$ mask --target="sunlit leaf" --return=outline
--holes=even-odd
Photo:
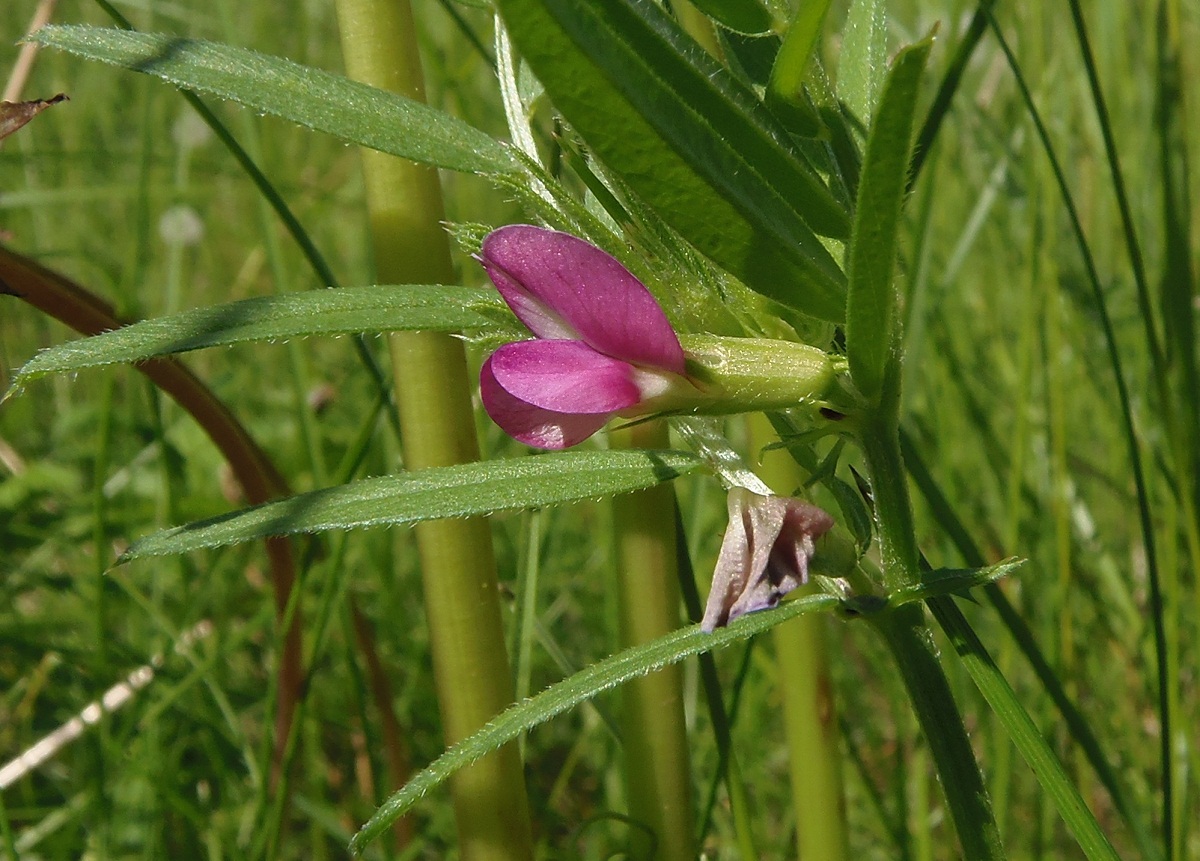
[[[639,450],[568,452],[434,468],[362,480],[345,485],[310,492],[152,534],[135,542],[121,557],[122,562],[144,557],[188,552],[200,548],[221,546],[276,535],[397,524],[517,510],[603,497],[647,488],[694,470],[704,464],[698,456],[678,451]]]
[[[771,611],[749,614],[710,634],[705,634],[695,624],[658,639],[611,656],[590,666],[535,696],[511,707],[472,735],[448,750],[383,804],[351,842],[351,852],[358,854],[424,795],[445,781],[456,772],[530,729],[606,690],[691,656],[749,638],[787,620],[806,613],[833,610],[840,601],[831,595],[817,594],[790,601]]]
[[[260,297],[139,322],[96,336],[73,341],[44,350],[26,364],[15,377],[11,390],[46,374],[143,359],[210,347],[265,340],[290,339],[310,336],[418,330],[453,332],[494,327],[497,320],[509,315],[498,296],[489,290],[432,285],[403,285],[321,290],[267,297]]]
[[[885,374],[890,363],[896,361],[894,350],[897,321],[897,294],[893,279],[900,214],[905,193],[918,86],[930,48],[930,38],[904,49],[893,63],[867,143],[860,182],[848,266],[849,288],[846,329],[847,355],[854,383],[868,401],[877,402],[883,394]]]
[[[866,125],[870,123],[887,74],[886,51],[887,21],[885,0],[853,0],[848,12],[843,35],[843,46],[839,57],[837,87],[839,99]]]

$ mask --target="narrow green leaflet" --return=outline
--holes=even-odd
[[[749,614],[707,635],[695,625],[679,630],[661,638],[608,657],[589,666],[530,699],[514,705],[465,740],[452,747],[382,804],[351,842],[351,851],[356,855],[430,790],[434,789],[459,770],[534,727],[607,690],[681,660],[763,633],[776,625],[802,614],[840,609],[854,612],[861,601],[865,607],[870,596],[844,598],[834,593],[818,593],[792,600],[771,611]],[[983,569],[938,571],[936,581],[948,591],[958,592],[1001,577],[1020,563],[1008,561]],[[927,597],[915,592],[874,599],[872,612],[886,612]]]
[[[703,461],[694,454],[676,451],[616,451],[567,452],[435,468],[368,479],[274,501],[218,517],[165,530],[138,540],[120,557],[120,563],[143,557],[181,553],[278,535],[394,524],[409,524],[426,520],[488,514],[604,497],[651,487],[702,467]]]
[[[515,43],[561,111],[603,161],[694,246],[756,290],[812,316],[840,322],[844,317],[844,274],[815,234],[845,238],[849,217],[820,179],[792,149],[787,136],[753,93],[741,85],[683,33],[659,7],[644,0],[617,0],[601,4],[579,0],[499,0],[498,5]]]
[[[886,4],[883,0],[853,0],[848,11],[843,37],[843,47],[839,57],[837,86],[838,96],[864,125],[869,125],[886,75],[886,41],[887,29]]]
[[[752,637],[801,614],[831,610],[839,606],[839,599],[831,595],[817,594],[791,601],[771,611],[746,615],[724,628],[705,635],[696,625],[681,629],[649,643],[629,649],[593,664],[535,696],[511,707],[475,733],[451,748],[385,802],[352,840],[350,850],[356,855],[423,796],[442,783],[456,772],[521,734],[606,690],[694,655]]]
[[[935,598],[958,594],[968,589],[989,584],[1009,575],[1024,563],[1024,559],[1010,558],[986,567],[963,569],[939,569],[923,572],[921,582],[916,585],[899,589],[889,595],[888,600],[889,606],[897,606],[915,601],[926,601]]]
[[[903,50],[893,63],[868,140],[860,181],[847,271],[849,283],[846,326],[847,355],[854,384],[869,402],[876,403],[882,398],[887,363],[894,361],[892,349],[897,332],[897,296],[893,281],[899,221],[907,181],[913,122],[920,78],[932,43],[928,38]]]
[[[41,28],[28,39],[43,46],[59,48],[90,59],[150,74],[187,89],[210,93],[363,146],[446,169],[477,173],[508,173],[519,169],[503,144],[464,122],[415,101],[340,76],[283,59],[224,44],[167,35],[73,25],[54,25]]]
[[[255,341],[325,335],[421,330],[449,332],[493,328],[509,314],[496,293],[473,288],[432,285],[402,285],[319,290],[276,296],[255,298],[139,322],[99,335],[70,342],[43,350],[17,373],[9,393],[31,380],[47,374],[123,362],[133,362],[197,349]]]

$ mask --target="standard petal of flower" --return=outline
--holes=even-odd
[[[647,288],[612,256],[576,236],[529,225],[511,225],[491,232],[482,245],[480,259],[502,296],[519,319],[538,337],[554,339],[578,337],[598,351],[629,362],[684,373],[684,355],[676,335],[662,309]]]
[[[517,400],[538,408],[566,414],[611,414],[633,406],[641,400],[642,395],[634,380],[634,370],[628,363],[600,354],[580,341],[546,340],[531,340],[504,345],[495,351],[488,361],[490,372],[497,384]]]

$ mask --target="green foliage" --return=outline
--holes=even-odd
[[[452,748],[385,802],[352,841],[351,850],[358,853],[425,794],[452,776],[454,772],[521,734],[607,689],[684,659],[752,636],[797,615],[831,609],[839,602],[831,595],[813,595],[793,601],[773,612],[746,616],[729,626],[707,635],[694,625],[650,643],[608,657],[503,713],[476,734]]]
[[[884,87],[880,107],[869,134],[856,205],[854,226],[849,248],[849,284],[846,327],[847,355],[854,384],[872,407],[884,397],[885,378],[891,377],[898,386],[898,357],[896,350],[901,337],[897,315],[897,292],[893,280],[900,224],[900,213],[906,189],[911,140],[919,83],[931,45],[928,40],[903,50],[896,59]]]
[[[516,163],[497,141],[453,117],[412,100],[335,75],[278,58],[223,44],[165,35],[63,25],[44,27],[31,37],[33,42],[157,77],[181,87],[212,94],[363,146],[446,169],[485,173],[501,173],[516,170]]]
[[[886,3],[882,0],[852,0],[844,28],[844,47],[839,57],[838,72],[838,94],[849,110],[865,125],[870,124],[885,86],[886,77],[887,33]]]
[[[448,332],[505,328],[504,317],[512,318],[497,294],[477,289],[436,285],[405,285],[348,288],[248,299],[135,323],[103,334],[46,349],[21,368],[11,385],[14,389],[45,375],[111,364],[133,362],[200,349],[258,341],[303,338],[312,336],[423,330]]]
[[[840,321],[844,311],[844,275],[816,234],[845,238],[848,217],[815,173],[791,147],[788,138],[752,92],[726,72],[653,4],[623,1],[601,5],[570,0],[502,0],[498,5],[516,44],[562,112],[598,156],[686,240],[755,289],[776,300],[824,320]]]
[[[428,469],[363,480],[259,505],[244,511],[170,529],[138,540],[122,556],[120,562],[143,557],[181,553],[204,547],[214,547],[276,535],[399,524],[533,508],[618,494],[649,487],[696,469],[703,461],[690,453],[669,451],[633,451],[625,452],[569,452]]]
[[[750,34],[766,32],[771,27],[771,15],[758,0],[697,0],[696,7],[721,25],[738,32]]]

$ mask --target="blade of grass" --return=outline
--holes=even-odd
[[[1085,268],[1106,346],[1106,351],[1117,392],[1120,413],[1137,495],[1138,515],[1150,589],[1150,612],[1155,641],[1158,706],[1160,725],[1160,767],[1163,771],[1164,845],[1167,860],[1173,859],[1173,794],[1171,746],[1170,681],[1167,672],[1167,652],[1163,602],[1150,501],[1123,363],[1097,269],[1077,210],[1058,157],[1018,62],[994,17],[989,16],[989,23],[1008,64],[1052,169],[1068,215]]]
[[[1026,622],[997,584],[984,586],[983,592],[1061,715],[1071,736],[1106,789],[1116,810],[1137,841],[1144,858],[1152,859],[1159,855],[1144,821],[1138,818],[1117,772],[1108,759],[1088,720],[1067,694],[1057,674],[1044,655]],[[939,525],[946,533],[966,564],[979,569],[987,564],[985,558],[930,472],[908,434],[901,431],[901,446],[907,471],[924,498]]]
[[[972,679],[1008,732],[1013,742],[1038,778],[1040,784],[1052,801],[1088,859],[1092,861],[1119,861],[1119,857],[1080,795],[1075,783],[1065,771],[1043,736],[955,603],[953,598],[943,596],[929,600],[928,605],[950,640]]]
[[[1183,66],[1181,19],[1182,9],[1178,0],[1163,0],[1158,4],[1156,34],[1158,55],[1156,104],[1164,235],[1164,258],[1159,297],[1163,322],[1169,389],[1178,399],[1173,432],[1175,474],[1191,571],[1200,571],[1200,456],[1194,444],[1194,429],[1200,426],[1200,365],[1198,361],[1194,310],[1197,290],[1190,238],[1192,229],[1190,149],[1186,86],[1190,83]],[[1189,793],[1185,780],[1176,796],[1174,846],[1185,846],[1184,827],[1186,798]],[[1169,676],[1177,679],[1181,644],[1178,637],[1170,637]],[[1178,684],[1173,689],[1172,713],[1181,713],[1180,692]],[[1173,573],[1168,588],[1179,595],[1179,577]],[[1172,614],[1176,625],[1181,612],[1180,603],[1172,600]],[[1174,573],[1175,566],[1164,569]]]
[[[964,35],[957,47],[926,116],[914,146],[908,185],[910,190],[914,187],[940,129],[949,112],[951,105],[961,83],[964,71],[988,26],[988,18],[997,0],[980,0]]]

